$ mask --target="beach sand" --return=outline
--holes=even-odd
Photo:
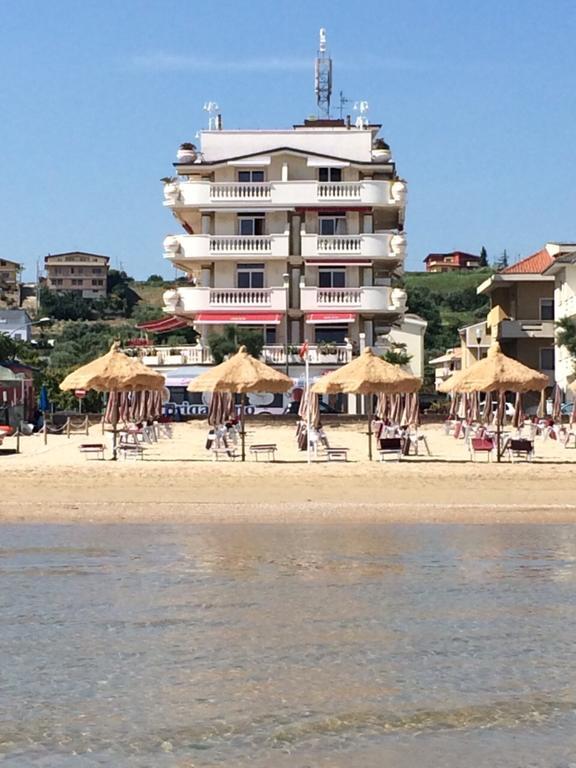
[[[349,462],[306,462],[306,454],[296,450],[295,425],[249,422],[247,443],[277,443],[279,459],[274,464],[249,458],[245,464],[228,460],[212,461],[204,446],[208,427],[204,421],[173,425],[173,439],[163,439],[146,449],[145,461],[89,461],[77,450],[81,442],[109,441],[99,427],[92,428],[91,435],[49,436],[46,447],[40,434],[22,439],[20,455],[0,456],[0,522],[122,522],[145,523],[174,522],[256,522],[351,522],[420,522],[507,523],[576,522],[576,449],[566,449],[555,441],[538,439],[534,463],[487,463],[484,456],[472,464],[464,442],[445,435],[440,425],[424,428],[433,457],[410,457],[404,461],[368,462],[366,424],[332,423],[326,428],[331,444],[350,448]],[[3,447],[13,447],[15,438],[9,438]]]

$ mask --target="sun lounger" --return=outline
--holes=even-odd
[[[264,456],[269,461],[275,461],[275,456],[277,449],[277,444],[259,444],[257,445],[252,445],[249,449],[256,461],[259,461],[260,456]]]
[[[379,440],[379,447],[378,451],[379,455],[379,459],[382,463],[388,456],[394,456],[399,461],[401,460],[403,452],[403,440],[399,437],[395,437],[393,438],[383,438]]]
[[[487,460],[490,461],[493,452],[495,448],[495,443],[491,439],[484,437],[473,437],[470,441],[470,455],[473,462],[477,453],[481,454],[483,453],[487,455]]]
[[[142,460],[144,459],[144,454],[145,448],[141,444],[121,443],[118,448],[121,457],[125,460],[131,457]]]
[[[104,453],[106,449],[105,445],[101,443],[91,443],[89,444],[80,444],[79,449],[80,453],[86,454],[86,458],[88,459],[90,455],[94,455],[97,459],[104,460]]]
[[[213,461],[218,461],[221,457],[230,459],[235,460],[238,456],[238,455],[233,447],[228,448],[226,447],[213,447],[211,452]]]
[[[325,448],[324,451],[328,461],[347,461],[349,448]]]

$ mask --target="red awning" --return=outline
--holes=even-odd
[[[194,324],[225,324],[248,325],[276,325],[280,324],[282,316],[280,313],[264,312],[233,312],[216,311],[200,313],[196,316]]]
[[[356,318],[355,314],[351,312],[309,312],[306,317],[306,323],[314,324],[317,323],[345,323],[349,324],[354,322]]]
[[[154,333],[162,333],[184,328],[188,326],[187,322],[181,318],[174,316],[170,316],[157,320],[143,323],[137,326],[139,329]]]

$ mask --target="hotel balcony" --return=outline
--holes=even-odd
[[[555,337],[555,325],[554,321],[529,320],[509,320],[503,320],[499,327],[499,338],[503,340],[528,338],[545,339],[552,341]]]
[[[164,205],[174,209],[185,207],[215,210],[234,209],[241,205],[243,209],[250,208],[261,210],[265,208],[291,208],[305,206],[329,207],[344,203],[374,207],[404,207],[406,200],[406,183],[398,180],[373,180],[369,179],[357,181],[321,182],[310,180],[276,181],[253,183],[229,182],[212,182],[205,180],[190,180],[180,179],[164,185]]]
[[[173,346],[151,345],[147,347],[128,348],[129,352],[140,359],[143,363],[154,368],[171,367],[178,367],[188,365],[211,365],[215,363],[208,346],[195,345]],[[311,343],[308,348],[308,355],[310,364],[335,364],[342,365],[352,360],[352,346],[348,344],[331,345],[332,349]],[[265,345],[262,350],[261,360],[270,365],[284,366],[286,362],[286,347],[282,345]],[[288,362],[292,365],[302,365],[302,358],[290,348],[288,352]]]
[[[181,287],[164,293],[165,311],[182,316],[214,312],[223,313],[229,311],[248,310],[266,312],[286,312],[286,289],[282,287],[274,288],[252,289],[194,287]]]
[[[302,246],[302,255],[304,259],[312,258],[317,259],[327,258],[344,261],[348,258],[378,260],[390,259],[396,262],[403,261],[406,253],[406,239],[404,235],[387,232],[377,232],[352,235],[332,235],[302,234],[301,238]]]
[[[169,259],[177,264],[192,260],[227,260],[246,257],[287,260],[289,253],[289,236],[286,232],[281,234],[244,236],[240,235],[215,235],[201,234],[170,236],[164,239],[164,258]]]
[[[369,313],[400,313],[405,310],[406,300],[406,295],[404,291],[386,286],[366,286],[354,288],[330,288],[300,287],[301,308],[304,312],[308,312],[329,309],[333,310],[342,309],[349,309]]]

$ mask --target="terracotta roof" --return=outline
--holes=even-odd
[[[532,255],[525,258],[501,271],[502,274],[540,274],[556,260],[550,254],[545,248]]]
[[[456,251],[451,252],[443,253],[431,253],[426,256],[424,260],[426,262],[431,259],[442,259],[446,257],[463,257],[467,259],[480,260],[480,256],[472,254],[466,252]]]

